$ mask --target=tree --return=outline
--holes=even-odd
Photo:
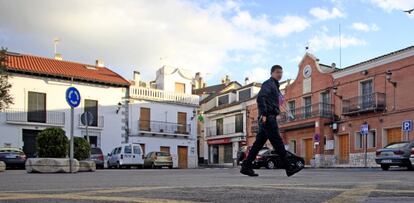
[[[0,56],[0,110],[2,110],[6,108],[11,104],[13,104],[13,98],[10,93],[11,84],[8,81],[8,75],[6,69],[6,49],[2,48],[1,47]]]

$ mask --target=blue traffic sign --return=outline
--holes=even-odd
[[[66,91],[66,100],[70,107],[74,108],[80,105],[81,97],[79,91],[74,87],[69,87]]]
[[[403,121],[402,125],[402,129],[404,132],[408,132],[412,131],[412,128],[413,124],[412,120],[405,120],[407,121]]]
[[[360,133],[364,135],[367,135],[369,130],[369,128],[368,124],[365,124],[361,125]]]

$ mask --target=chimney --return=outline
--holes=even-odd
[[[97,59],[95,65],[97,67],[104,67],[104,61],[100,59]]]
[[[331,66],[334,70],[336,68],[336,64],[334,63],[333,62]]]
[[[194,83],[194,89],[204,88],[203,87],[204,82],[202,76],[201,78],[201,74],[202,73],[198,72],[195,74]]]
[[[141,77],[140,76],[140,72],[138,71],[134,71],[133,74],[133,81],[134,81],[136,86],[139,86],[140,85],[140,81]]]
[[[246,77],[245,80],[245,85],[249,84],[249,77]]]
[[[62,55],[59,53],[55,53],[54,59],[57,60],[62,61],[63,59]]]
[[[228,75],[225,75],[225,79],[224,77],[221,82],[222,82],[222,84],[228,85],[230,83],[230,79]]]

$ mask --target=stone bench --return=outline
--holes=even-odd
[[[66,158],[28,158],[26,162],[25,167],[27,172],[30,173],[70,173],[70,159]],[[73,167],[73,172],[78,172],[79,170],[79,163],[75,158],[74,161],[72,165]]]
[[[2,172],[6,170],[6,164],[2,161],[0,161],[0,172]]]

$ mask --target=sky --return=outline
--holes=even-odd
[[[217,84],[227,74],[231,79],[242,82],[246,76],[252,81],[261,82],[269,77],[270,67],[275,64],[284,66],[284,79],[295,79],[298,72],[298,64],[306,52],[305,47],[309,47],[309,52],[319,58],[321,63],[328,64],[336,63],[338,67],[345,67],[390,52],[414,45],[414,11],[411,15],[402,11],[414,8],[414,0],[259,0],[251,1],[233,0],[197,1],[179,0],[65,0],[60,1],[50,0],[27,1],[23,0],[0,0],[0,47],[6,47],[9,51],[48,57],[54,57],[54,39],[59,38],[57,50],[65,60],[94,64],[96,59],[104,60],[105,65],[130,80],[134,70],[140,71],[144,80],[155,80],[155,71],[163,65],[168,65],[201,73],[209,85]],[[341,62],[339,51],[341,43]]]

